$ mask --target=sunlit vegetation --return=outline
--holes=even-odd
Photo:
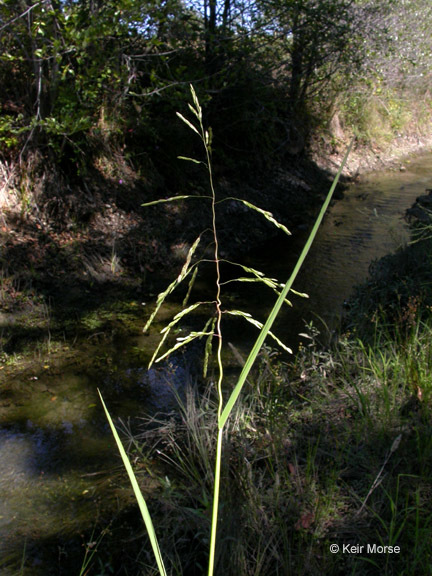
[[[175,184],[166,173],[166,166],[177,179],[184,170],[172,168],[176,152],[171,144],[181,138],[189,142],[189,136],[172,119],[187,95],[189,82],[194,82],[208,120],[216,135],[215,165],[223,170],[260,168],[304,151],[313,133],[328,136],[328,122],[338,112],[344,132],[356,134],[361,142],[388,139],[428,125],[430,114],[428,91],[430,71],[430,5],[424,0],[397,2],[349,0],[308,0],[237,2],[184,3],[180,2],[89,1],[59,2],[45,0],[33,3],[4,1],[0,7],[1,57],[0,137],[3,163],[20,161],[20,169],[11,182],[23,199],[36,193],[35,182],[24,183],[41,177],[47,164],[64,178],[63,185],[72,185],[96,172],[114,184],[131,182],[132,177],[156,183],[161,176],[168,185]],[[55,197],[54,183],[47,173],[37,201],[59,210],[67,200]]]
[[[366,286],[359,287],[344,331],[332,345],[323,347],[319,330],[312,324],[305,329],[308,339],[292,362],[284,361],[275,350],[264,348],[233,411],[226,435],[222,471],[219,548],[217,562],[219,574],[304,574],[374,574],[377,570],[387,575],[428,573],[431,560],[432,514],[429,498],[432,485],[430,426],[432,391],[430,376],[432,365],[432,320],[430,303],[420,295],[430,284],[430,263],[416,279],[417,287],[407,299],[404,294],[412,269],[405,269],[395,278],[385,258]],[[190,381],[185,397],[179,400],[179,412],[143,419],[141,432],[129,433],[130,454],[134,459],[138,477],[156,461],[159,489],[150,498],[155,523],[159,527],[160,543],[172,574],[202,574],[205,568],[211,509],[213,476],[212,463],[215,456],[214,429],[217,424],[217,400],[212,386],[203,391],[200,382]],[[415,243],[392,259],[409,258],[412,268],[424,261]],[[354,553],[330,553],[330,544],[352,548]],[[383,547],[381,554],[373,553],[373,546]],[[430,241],[421,248],[429,252]]]
[[[418,389],[411,387],[405,353],[389,338],[380,349],[370,348],[357,339],[347,336],[332,350],[323,351],[317,340],[317,331],[311,331],[310,345],[301,352],[294,365],[284,363],[268,350],[263,353],[259,365],[233,415],[226,446],[227,456],[223,470],[223,500],[218,568],[222,574],[308,574],[320,571],[326,574],[373,574],[376,569],[387,575],[427,573],[431,561],[427,543],[431,537],[432,510],[427,502],[431,488],[430,397],[428,401],[430,358],[420,361],[424,375],[419,383],[425,395],[419,400]],[[211,430],[216,420],[216,407],[209,392],[202,395],[191,389],[178,415],[143,422],[143,431],[133,439],[133,455],[140,462],[161,461],[159,492],[150,500],[160,529],[161,547],[165,550],[175,573],[180,573],[180,561],[187,574],[202,574],[205,561],[209,508],[211,500],[211,459],[215,456]],[[329,545],[333,544],[363,546],[363,554],[330,554]],[[400,546],[400,554],[366,554],[366,545]],[[420,339],[430,347],[430,327],[418,326]]]

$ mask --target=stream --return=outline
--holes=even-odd
[[[0,371],[0,574],[7,576],[17,574],[79,574],[87,542],[99,535],[91,533],[106,525],[132,503],[133,499],[97,396],[97,386],[101,389],[113,416],[126,420],[143,412],[169,409],[174,400],[169,384],[173,381],[180,391],[189,369],[180,362],[169,362],[165,368],[146,372],[142,360],[131,353],[137,348],[151,349],[155,339],[143,337],[138,329],[130,338],[115,340],[108,344],[83,348],[84,359],[67,363],[48,363],[37,373],[28,369],[7,381]],[[293,297],[294,308],[285,310],[277,320],[274,332],[288,343],[296,343],[307,321],[336,330],[346,300],[354,285],[366,279],[370,262],[397,249],[408,237],[404,213],[425,190],[432,187],[432,153],[411,158],[404,171],[395,170],[372,173],[346,190],[343,199],[334,203],[326,217],[294,288],[309,295],[308,299]],[[247,264],[283,281],[287,280],[307,235],[306,231],[296,231],[292,237],[263,247],[248,256]],[[262,322],[274,303],[274,295],[269,289],[268,298],[245,285],[232,295],[236,308],[247,309]],[[240,334],[232,327],[228,338],[245,353],[254,335],[248,330]],[[137,326],[142,327],[146,315],[141,311],[136,318]]]
[[[275,332],[295,346],[300,332],[304,332],[305,324],[311,322],[321,331],[337,329],[346,303],[352,292],[353,287],[366,279],[370,265],[373,261],[395,251],[409,239],[408,227],[404,218],[405,211],[413,204],[418,196],[428,194],[424,191],[432,187],[432,154],[424,154],[413,158],[404,165],[405,171],[394,170],[374,172],[363,177],[360,183],[351,185],[344,193],[344,198],[331,206],[325,217],[312,247],[293,287],[298,291],[308,294],[308,299],[293,297],[293,310],[285,309],[276,321]],[[254,266],[284,281],[290,276],[298,255],[307,238],[308,232],[303,232],[270,247],[272,259],[268,259],[268,251],[254,255]],[[265,313],[270,312],[271,302]]]

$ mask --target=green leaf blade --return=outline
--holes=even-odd
[[[108,410],[103,399],[101,392],[98,390],[99,395],[108,421],[115,440],[125,468],[129,477],[134,493],[136,499],[140,509],[148,534],[160,575],[163,576],[167,576],[159,546],[151,517],[145,500],[140,489],[131,464],[118,434]]]
[[[221,414],[218,424],[220,431],[224,427],[228,418],[243,387],[247,377],[270,330],[279,312],[281,307],[299,272],[314,240],[325,213],[329,205],[336,187],[353,145],[354,139],[350,144],[340,167],[335,177],[331,187],[306,243],[301,253],[294,269],[284,288],[280,294],[261,331],[247,359],[236,385],[233,390]]]

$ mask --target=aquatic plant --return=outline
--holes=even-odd
[[[205,152],[205,161],[187,157],[179,158],[205,167],[208,173],[210,195],[198,196],[184,195],[147,203],[147,206],[164,202],[173,202],[198,199],[209,202],[212,221],[211,231],[213,251],[212,262],[215,268],[215,296],[212,300],[188,303],[200,264],[208,261],[205,254],[195,260],[205,232],[199,235],[188,251],[185,262],[177,278],[158,296],[155,308],[144,329],[148,329],[167,297],[185,280],[189,280],[186,298],[183,303],[183,308],[161,331],[162,337],[150,361],[150,365],[165,358],[175,351],[195,340],[205,340],[204,372],[206,372],[214,340],[216,344],[216,362],[218,373],[216,385],[217,395],[217,412],[216,451],[214,469],[214,484],[208,564],[208,576],[214,575],[221,481],[222,451],[227,424],[251,370],[267,337],[271,337],[286,350],[291,351],[270,331],[283,303],[290,303],[287,299],[290,292],[298,294],[292,287],[312,244],[335,189],[351,148],[349,147],[310,234],[291,275],[286,283],[281,283],[257,270],[238,263],[233,264],[241,270],[241,275],[234,279],[238,282],[256,282],[271,288],[279,296],[264,325],[256,320],[246,311],[234,309],[227,309],[223,306],[222,295],[221,263],[225,261],[220,255],[216,212],[219,204],[228,200],[240,203],[259,214],[285,233],[289,234],[287,228],[275,219],[270,212],[240,198],[228,198],[218,199],[215,190],[211,158],[212,132],[204,127],[201,107],[193,87],[191,86],[192,103],[189,108],[194,117],[193,122],[178,112],[178,117],[201,139]],[[259,328],[259,334],[245,363],[235,386],[226,399],[223,392],[224,367],[222,357],[223,336],[221,324],[224,315],[237,316]],[[127,471],[146,526],[159,572],[163,576],[167,574],[149,511],[130,462],[125,451],[108,410],[101,395],[101,400],[125,467]],[[162,346],[167,342],[170,334],[186,317],[199,309],[212,307],[212,313],[201,330],[189,332],[187,336],[178,337],[175,343],[165,352],[161,353]]]

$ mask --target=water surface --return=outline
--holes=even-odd
[[[296,340],[298,333],[303,331],[305,322],[313,321],[317,326],[323,328],[320,318],[332,329],[337,327],[344,308],[344,304],[352,292],[353,286],[366,280],[371,262],[395,251],[409,239],[408,227],[404,217],[405,212],[426,189],[432,188],[432,154],[428,153],[417,157],[405,164],[407,171],[391,170],[371,173],[345,191],[343,199],[334,203],[325,217],[312,248],[294,285],[295,290],[309,294],[308,300],[293,297],[293,310],[285,310],[276,324],[279,333],[289,340]],[[266,248],[263,252],[254,255],[255,264],[285,282],[292,270],[297,256],[307,237],[305,233],[294,233],[292,237]]]

